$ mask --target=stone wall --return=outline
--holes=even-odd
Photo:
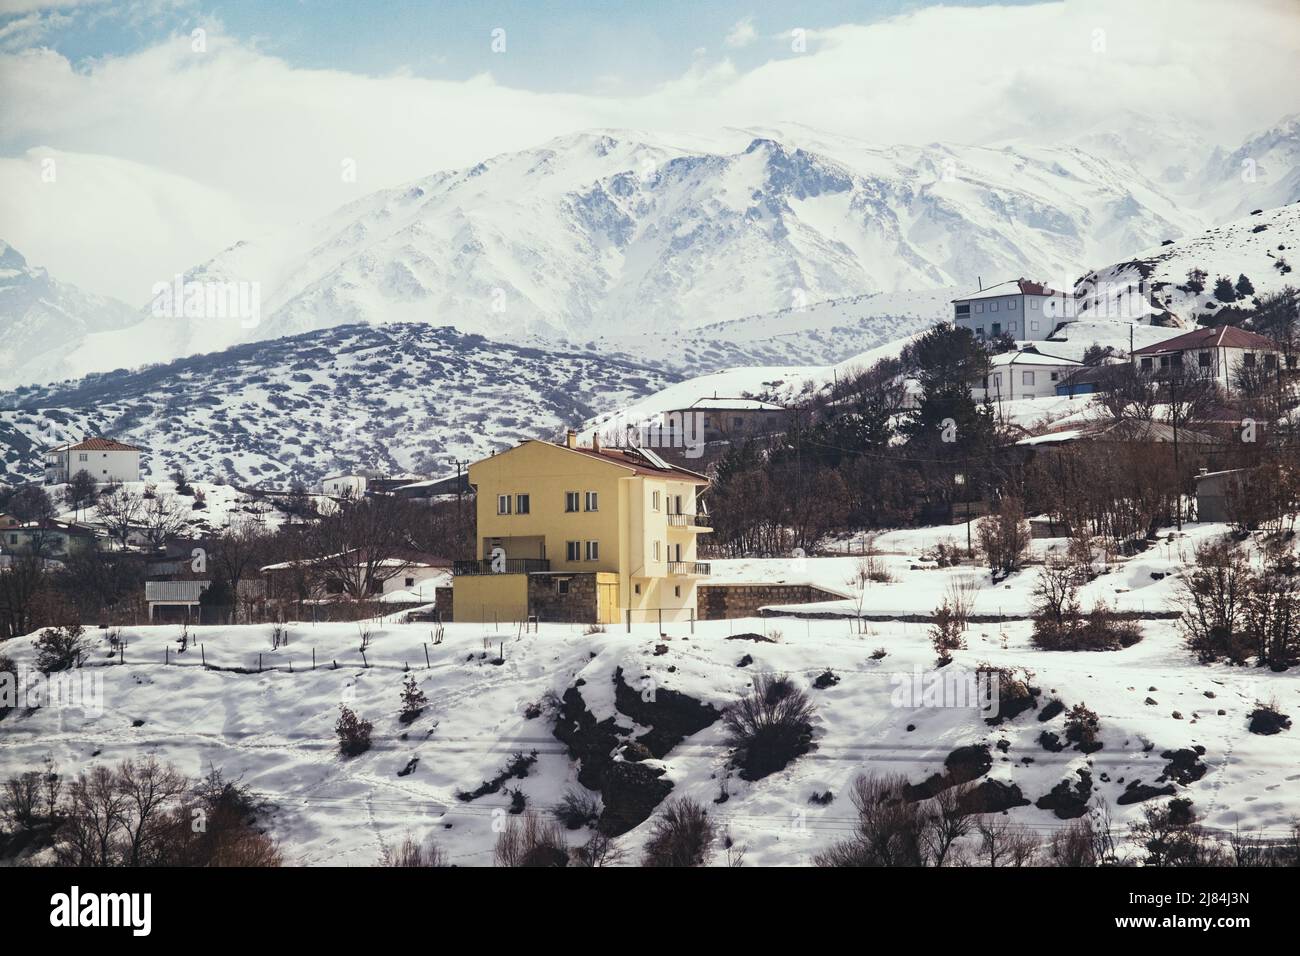
[[[570,573],[560,574],[530,574],[528,584],[528,612],[543,622],[559,622],[592,623],[598,620],[598,594],[596,574],[592,572]],[[567,582],[567,593],[560,593],[560,582]]]
[[[843,596],[829,592],[809,584],[700,584],[697,589],[698,599],[698,617],[702,620],[711,620],[759,616],[758,609],[768,605],[803,604],[824,601],[842,600]]]

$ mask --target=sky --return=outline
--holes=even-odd
[[[1300,4],[1294,0],[1086,0],[1046,3],[779,2],[441,2],[105,0],[0,0],[0,237],[57,277],[139,305],[139,290],[207,259],[228,245],[322,215],[372,191],[588,128],[629,128],[682,139],[736,127],[802,125],[879,144],[944,142],[994,144],[1014,139],[1057,144],[1085,131],[1123,131],[1135,112],[1154,117],[1167,137],[1237,147],[1248,134],[1300,110],[1294,66],[1300,43]]]

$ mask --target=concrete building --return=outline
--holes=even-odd
[[[45,465],[44,483],[48,485],[63,484],[79,471],[87,471],[99,485],[141,481],[140,448],[108,438],[98,437],[86,437],[81,442],[69,443],[47,449],[43,452]]]
[[[1140,372],[1157,377],[1171,376],[1180,372],[1186,378],[1203,378],[1212,380],[1229,393],[1236,391],[1243,376],[1270,376],[1278,374],[1282,360],[1280,352],[1273,340],[1231,325],[1198,329],[1135,351],[1132,360]]]
[[[1021,278],[1000,283],[952,300],[954,325],[971,330],[978,339],[987,341],[1005,333],[1019,341],[1039,341],[1047,338],[1060,323],[1074,320],[1074,300],[1072,295],[1054,290],[1040,283]]]
[[[788,420],[788,410],[781,405],[756,399],[716,396],[698,399],[689,406],[664,412],[661,417],[661,432],[666,447],[679,447],[688,440],[710,442],[733,440],[775,432],[784,428]]]
[[[1004,353],[991,357],[989,371],[982,384],[972,389],[972,396],[981,402],[986,396],[994,402],[1054,396],[1060,383],[1082,367],[1082,363],[1070,359],[1044,354],[1032,348]]]
[[[333,497],[356,500],[365,496],[368,485],[368,476],[357,474],[344,474],[322,478],[322,490],[324,494]]]
[[[477,559],[453,565],[453,611],[456,621],[522,620],[534,615],[541,619],[615,623],[631,613],[633,621],[692,619],[697,613],[697,583],[708,575],[709,564],[697,561],[697,536],[710,530],[699,495],[709,485],[705,476],[668,464],[651,449],[604,449],[596,440],[591,447],[579,446],[572,431],[562,445],[532,439],[469,466],[470,482],[477,490]]]

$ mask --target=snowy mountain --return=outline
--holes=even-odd
[[[70,347],[62,369],[73,375],[156,362],[341,324],[423,322],[504,338],[586,342],[637,335],[662,338],[744,318],[877,293],[959,286],[1011,275],[1034,275],[1058,283],[1167,239],[1194,234],[1217,221],[1213,210],[1275,205],[1298,197],[1295,120],[1260,134],[1231,154],[1214,154],[1193,139],[1172,152],[1158,122],[1129,132],[1087,132],[1062,145],[894,146],[867,143],[799,127],[724,130],[712,139],[671,142],[642,133],[606,130],[583,132],[364,196],[311,224],[234,245],[184,274],[185,282],[256,289],[259,308],[249,322],[205,313],[180,319],[144,312],[136,328],[90,331]],[[1243,190],[1225,179],[1240,153],[1256,157],[1259,189]],[[45,380],[25,370],[10,385]]]
[[[45,269],[29,265],[19,250],[0,240],[0,383],[12,380],[53,380],[73,371],[65,362],[65,351],[92,333],[124,329],[136,325],[140,315],[122,302],[106,297],[94,295],[72,285],[52,279]]]
[[[559,352],[506,344],[425,324],[391,324],[380,327],[350,326],[249,345],[134,372],[114,372],[56,386],[24,389],[0,397],[0,481],[18,481],[40,475],[40,447],[85,434],[110,434],[146,447],[142,470],[158,479],[180,464],[195,478],[223,478],[249,484],[284,485],[294,477],[314,482],[330,471],[364,467],[386,472],[442,473],[458,458],[478,459],[519,439],[555,434],[586,419],[608,403],[623,404],[667,386],[676,376],[644,365],[587,352]]]

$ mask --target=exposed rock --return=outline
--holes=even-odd
[[[1040,809],[1051,810],[1060,819],[1074,819],[1087,813],[1088,804],[1092,791],[1092,775],[1087,769],[1081,768],[1076,771],[1078,779],[1074,780],[1067,778],[1062,780],[1046,795],[1039,798],[1035,805]]]
[[[1043,706],[1038,715],[1038,721],[1043,722],[1050,720],[1065,710],[1065,704],[1058,698],[1052,698]]]
[[[1258,708],[1249,715],[1249,729],[1251,733],[1263,735],[1273,735],[1291,727],[1291,721],[1289,716],[1267,708]]]
[[[1171,783],[1163,787],[1159,787],[1143,784],[1138,780],[1133,780],[1126,787],[1123,793],[1117,798],[1116,802],[1121,805],[1125,805],[1142,802],[1161,796],[1170,796],[1176,793],[1176,787]]]
[[[841,678],[828,669],[820,674],[813,682],[813,687],[820,690],[826,689],[839,683]]]
[[[1187,785],[1203,777],[1208,770],[1207,766],[1199,762],[1201,756],[1204,752],[1204,747],[1194,749],[1182,749],[1165,751],[1160,755],[1169,762],[1165,767],[1162,779],[1167,778],[1183,785]]]
[[[945,772],[941,774],[934,774],[920,784],[907,786],[904,791],[905,798],[911,801],[928,799],[956,784],[968,782],[986,774],[992,768],[992,755],[987,744],[960,747],[951,752],[945,760]]]

